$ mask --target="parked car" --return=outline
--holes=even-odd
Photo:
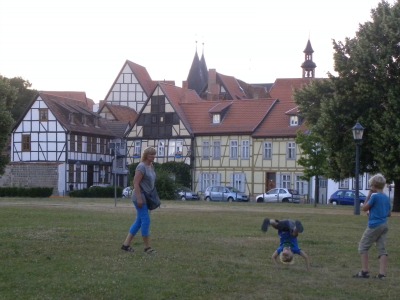
[[[278,202],[282,202],[299,203],[300,201],[300,195],[298,191],[293,189],[281,188],[275,188],[268,191],[267,192],[256,196],[256,202],[266,202],[271,203]]]
[[[231,201],[245,202],[249,201],[249,198],[247,194],[241,192],[235,188],[228,186],[211,186],[206,189],[204,196],[206,201],[224,201],[233,202]]]
[[[188,200],[198,200],[200,199],[199,194],[186,187],[182,187],[177,190],[177,192],[178,198],[183,201]]]
[[[331,204],[336,205],[354,205],[355,197],[355,190],[337,190],[337,191],[333,193],[330,197],[328,202]],[[363,205],[365,200],[366,200],[366,195],[361,192],[359,192],[360,207],[361,206]]]
[[[133,187],[129,186],[127,187],[125,187],[122,192],[122,198],[127,198],[131,196],[132,196],[133,191]]]

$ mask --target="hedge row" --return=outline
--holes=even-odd
[[[45,197],[49,197],[51,196],[53,192],[53,188],[43,187],[21,188],[23,187],[0,187],[0,197],[41,197],[41,198]]]
[[[110,186],[111,187],[100,187],[94,186],[96,187],[91,187],[86,189],[78,190],[74,190],[69,192],[69,196],[71,197],[90,198],[113,198],[114,196],[115,191],[114,187]],[[122,189],[121,187],[117,187],[116,191],[116,195],[117,197],[121,197],[122,193]]]

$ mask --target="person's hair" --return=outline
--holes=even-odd
[[[386,181],[386,180],[382,174],[376,174],[369,179],[369,183],[370,187],[374,187],[378,189],[383,189],[385,187]]]
[[[143,162],[147,160],[148,155],[152,155],[156,154],[156,152],[155,148],[151,147],[147,147],[143,152],[141,157],[141,161]]]
[[[284,264],[293,264],[294,262],[294,256],[293,252],[287,253],[285,253],[281,252],[280,255],[280,261]]]

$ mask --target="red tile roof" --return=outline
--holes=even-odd
[[[258,128],[254,134],[254,137],[292,137],[296,136],[297,131],[301,130],[305,132],[306,128],[304,124],[297,126],[290,126],[290,115],[297,114],[297,105],[294,100],[293,95],[295,89],[299,89],[311,82],[312,78],[296,78],[292,79],[277,79],[270,90],[271,97],[279,99],[279,101],[263,124]]]

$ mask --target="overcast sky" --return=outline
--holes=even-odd
[[[36,90],[83,91],[96,102],[105,98],[126,59],[146,67],[153,80],[174,80],[179,87],[186,80],[197,46],[199,57],[204,49],[207,66],[225,75],[229,75],[250,83],[272,83],[277,78],[297,78],[302,76],[301,64],[304,60],[304,50],[309,37],[314,50],[313,59],[317,65],[315,77],[326,77],[326,72],[334,72],[332,40],[343,41],[347,37],[353,38],[360,25],[370,20],[370,10],[377,7],[379,0],[288,0],[284,1],[270,0],[205,0],[201,1],[183,0],[161,0],[145,1],[123,0],[104,1],[74,0],[63,1],[55,0],[0,0],[0,75],[10,78],[20,77],[31,82]]]

